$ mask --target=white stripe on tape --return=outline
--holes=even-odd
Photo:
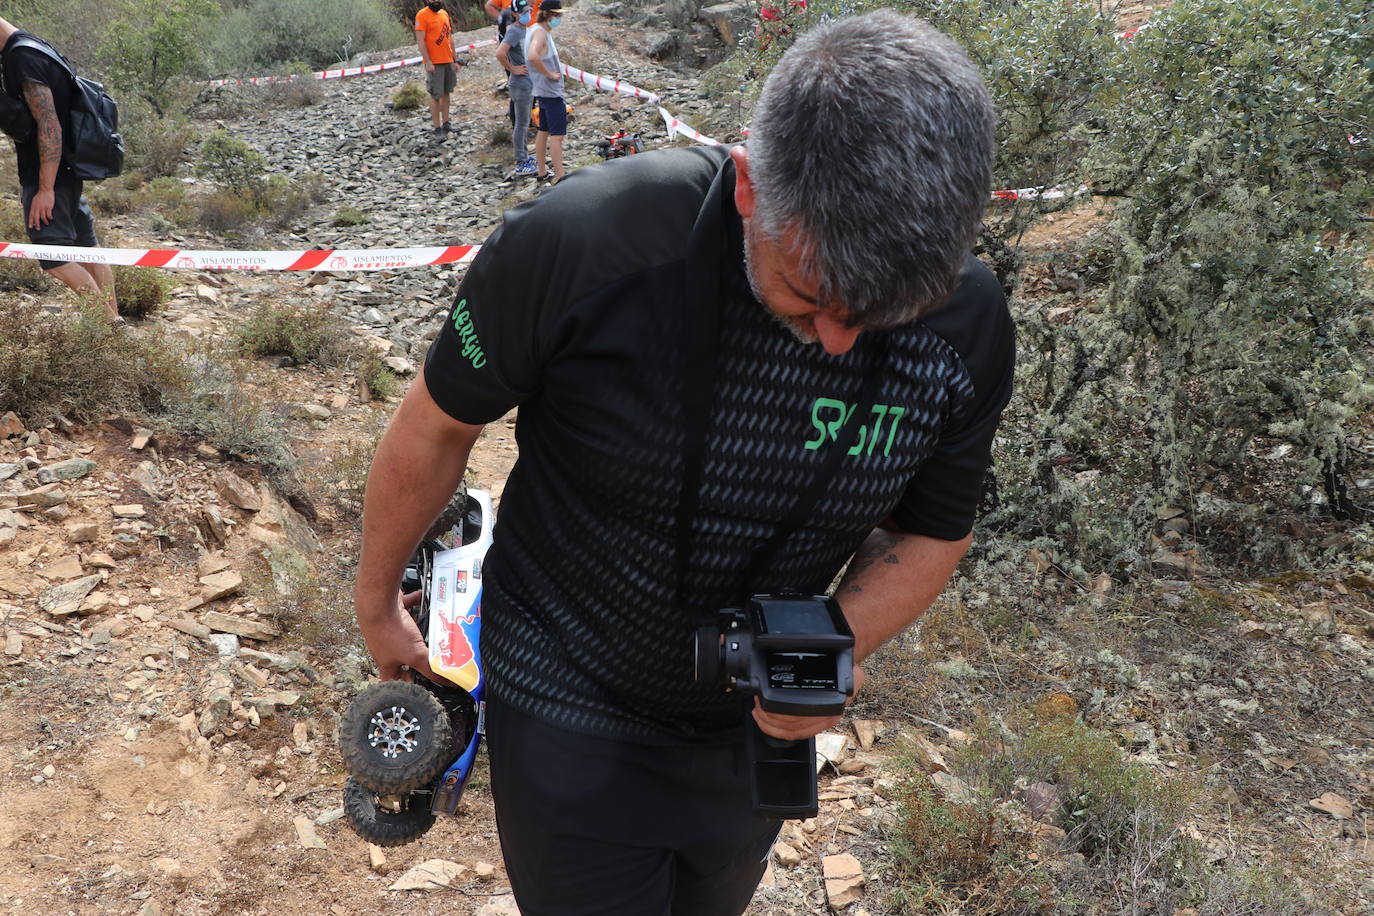
[[[1090,194],[1092,190],[1086,185],[1082,185],[1071,191],[1061,188],[1033,188],[994,190],[991,195],[991,200],[1045,200],[1060,199]]]
[[[120,249],[0,243],[0,258],[35,259],[64,262],[93,263],[117,266],[141,266],[172,269],[270,271],[370,271],[409,268],[470,262],[481,246],[459,246],[389,249],[324,249],[297,251],[220,251],[165,249]]]
[[[626,82],[592,74],[560,62],[560,68],[565,75],[574,80],[578,81],[602,91],[616,93],[648,101],[652,103],[657,103],[662,100],[659,95],[632,85]]]
[[[685,124],[662,107],[658,107],[658,111],[664,121],[670,140],[679,135],[683,136],[706,145],[721,145],[718,141],[705,135]]]

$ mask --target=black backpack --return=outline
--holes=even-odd
[[[101,84],[77,75],[65,57],[42,41],[22,35],[10,43],[9,50],[25,47],[41,52],[62,66],[73,80],[74,90],[64,138],[64,154],[74,176],[78,179],[96,181],[118,176],[123,170],[125,151],[123,140],[118,131],[118,106]],[[7,85],[0,99],[0,129],[19,143],[27,142],[31,138],[34,124],[26,102],[14,96]]]

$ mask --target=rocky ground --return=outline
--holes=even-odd
[[[0,910],[39,913],[235,914],[280,912],[512,914],[489,798],[480,764],[459,818],[443,821],[417,844],[383,852],[358,840],[341,821],[342,770],[333,736],[339,714],[369,672],[349,623],[348,578],[356,556],[356,504],[349,502],[367,453],[395,403],[368,401],[344,372],[254,365],[257,390],[285,405],[288,436],[305,463],[306,492],[286,500],[253,468],[205,443],[147,431],[135,416],[33,425],[0,417],[0,825]],[[1322,912],[1374,912],[1368,815],[1374,798],[1374,582],[1346,572],[1245,582],[1179,567],[1146,591],[1107,582],[1086,596],[1046,563],[1009,573],[1029,612],[1000,617],[973,586],[944,598],[921,630],[872,661],[872,686],[848,723],[824,740],[820,817],[787,826],[750,914],[894,913],[886,864],[900,778],[925,771],[953,797],[968,790],[947,769],[979,719],[1025,710],[1083,716],[1155,771],[1196,777],[1212,801],[1189,827],[1215,861],[1250,862],[1281,854],[1328,894]],[[317,105],[265,108],[230,91],[205,98],[200,112],[259,149],[278,172],[327,176],[328,201],[284,232],[259,231],[235,240],[157,230],[144,214],[102,219],[130,245],[235,248],[377,247],[480,243],[507,208],[538,193],[532,181],[512,179],[495,63],[483,48],[460,73],[451,139],[433,140],[424,111],[394,112],[386,104],[414,69],[320,85]],[[149,322],[188,342],[216,340],[260,302],[306,302],[328,309],[405,373],[414,371],[463,271],[447,268],[368,274],[181,275],[168,311]],[[696,127],[718,129],[733,113],[710,110],[693,79],[644,55],[662,34],[575,10],[559,37],[569,63],[659,92],[667,108]],[[652,105],[571,86],[570,166],[592,162],[594,140],[622,125],[660,146],[665,130]],[[489,426],[477,447],[468,483],[500,493],[516,452],[508,420]],[[1026,863],[1058,862],[1060,836],[1046,826]],[[360,226],[332,225],[343,206],[367,214]],[[1186,518],[1161,519],[1162,542],[1186,530]],[[1050,227],[1031,242],[1050,252],[1064,234]],[[1060,218],[1069,227],[1093,220],[1087,212]],[[1105,902],[1083,912],[1121,912]]]

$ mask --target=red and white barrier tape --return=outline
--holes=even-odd
[[[336,79],[376,73],[422,64],[422,57],[416,56],[372,65],[319,71],[310,74],[311,78],[318,80]],[[269,76],[235,79],[220,79],[208,81],[207,85],[211,86],[251,84],[258,85],[292,81],[305,76],[285,75],[287,76]],[[467,52],[483,47],[497,44],[497,39],[486,39],[457,48],[459,53]]]
[[[1076,189],[1071,191],[1061,188],[1033,188],[994,190],[991,194],[991,200],[1052,200],[1091,194],[1091,189],[1086,185],[1081,185]]]
[[[721,145],[718,141],[703,134],[676,118],[663,107],[657,109],[663,119],[669,135],[670,140],[679,135],[706,145]]]
[[[466,245],[442,247],[350,250],[336,249],[293,251],[225,251],[158,249],[118,249],[0,243],[0,258],[35,259],[69,262],[198,270],[285,271],[372,271],[466,263],[475,256],[480,247]]]
[[[631,97],[645,100],[655,104],[662,100],[660,96],[654,93],[637,87],[625,82],[589,73],[561,62],[560,66],[563,73],[568,77],[602,91],[617,93]]]

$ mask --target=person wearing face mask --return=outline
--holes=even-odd
[[[496,52],[497,60],[509,74],[508,86],[512,124],[512,138],[516,176],[536,175],[534,158],[528,155],[527,140],[533,96],[533,88],[524,48],[528,26],[532,24],[533,16],[530,0],[511,0],[509,10],[515,16],[507,29]]]
[[[430,110],[434,135],[441,140],[453,129],[450,124],[451,108],[451,94],[456,84],[455,56],[456,49],[451,20],[441,0],[428,0],[427,5],[418,11],[415,22],[415,31],[423,62],[428,74],[427,86],[430,97]]]
[[[530,28],[525,57],[531,70],[534,97],[539,106],[539,122],[535,143],[535,165],[539,181],[550,181],[550,174],[546,169],[546,150],[552,166],[551,180],[556,183],[564,178],[563,145],[567,127],[566,107],[564,97],[564,79],[552,32],[562,20],[563,10],[561,0],[543,0],[534,26]]]
[[[488,16],[497,23],[498,35],[498,40],[504,40],[507,29],[513,23],[518,21],[518,15],[514,10],[514,6],[511,0],[485,0],[484,8]],[[531,23],[536,20],[540,5],[540,0],[532,0],[529,7],[531,15],[530,19]]]

